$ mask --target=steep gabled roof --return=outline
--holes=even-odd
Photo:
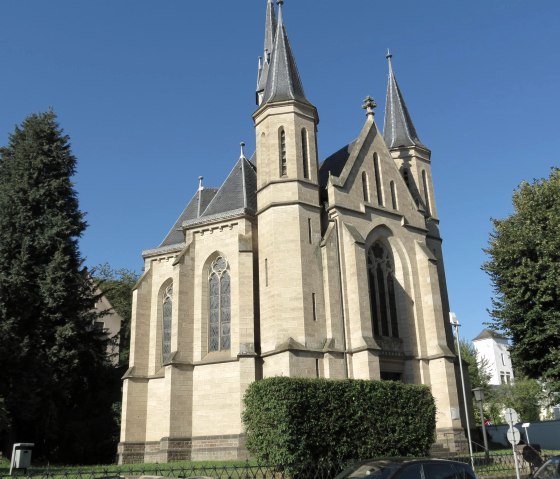
[[[197,218],[203,210],[204,211],[218,190],[215,188],[204,188],[198,190],[187,205],[159,247],[168,246],[181,243],[184,241],[182,230],[182,226],[183,222]]]
[[[339,177],[355,145],[358,140],[356,139],[328,157],[320,164],[319,171],[319,185],[322,187],[326,187],[328,180],[329,174]]]
[[[283,20],[281,1],[279,5],[278,20],[271,60],[265,91],[264,90],[263,104],[292,100],[296,100],[307,104],[311,104],[306,98],[301,80],[295,60],[291,48]]]
[[[388,148],[418,146],[427,149],[427,147],[421,143],[414,126],[394,74],[391,60],[392,56],[389,52],[387,57],[389,68],[384,125],[383,135],[386,144]]]
[[[199,218],[193,218],[186,221],[187,225],[215,218],[225,217],[232,212],[245,212],[251,214],[255,214],[257,209],[256,192],[256,170],[253,164],[243,156],[237,162],[224,182]]]

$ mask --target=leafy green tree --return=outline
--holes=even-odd
[[[3,436],[3,448],[6,453],[10,442],[35,442],[35,453],[50,460],[80,463],[112,459],[115,446],[113,442],[115,424],[111,414],[111,406],[119,392],[118,375],[106,359],[106,337],[92,327],[97,315],[93,311],[96,295],[88,272],[83,266],[77,242],[86,226],[71,179],[76,170],[76,160],[71,151],[69,140],[58,125],[54,111],[30,115],[10,136],[8,145],[0,149],[0,339],[0,393],[11,421],[10,433]]]
[[[117,269],[113,269],[107,262],[96,267],[93,272],[94,279],[98,281],[98,285],[100,289],[110,302],[115,312],[120,315],[123,320],[119,336],[119,365],[124,367],[128,366],[130,343],[130,324],[132,312],[132,293],[139,276],[135,271],[125,268]]]
[[[519,378],[509,384],[502,384],[496,387],[492,388],[486,398],[486,404],[492,420],[495,424],[505,423],[502,413],[505,408],[513,408],[519,415],[521,422],[539,421],[540,417],[541,405],[545,402],[546,394],[540,382],[534,379],[523,378]]]
[[[553,168],[549,178],[536,180],[531,183],[523,182],[513,195],[514,213],[502,220],[493,220],[494,228],[486,252],[490,258],[482,267],[490,276],[495,292],[492,311],[494,326],[512,339],[511,355],[514,362],[528,378],[542,378],[553,385],[556,390],[560,390],[560,176],[560,169]]]
[[[488,363],[486,359],[477,357],[476,350],[470,341],[460,340],[461,356],[463,361],[468,364],[467,370],[471,387],[472,389],[477,388],[482,388],[486,394],[489,389],[490,374],[488,371]],[[473,407],[473,411],[476,423],[481,423],[480,412],[478,402],[477,404],[472,396]]]

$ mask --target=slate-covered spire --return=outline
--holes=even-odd
[[[295,100],[309,104],[311,103],[306,99],[303,87],[295,60],[291,49],[283,19],[282,10],[283,0],[277,0],[279,8],[277,26],[274,43],[268,75],[262,103],[271,103],[289,100]]]
[[[257,106],[262,102],[262,96],[266,86],[274,41],[277,25],[276,15],[273,0],[267,0],[267,4],[265,26],[265,31],[263,57],[259,59],[259,63],[257,83],[256,94],[257,92]]]
[[[384,138],[386,145],[390,148],[417,146],[426,148],[419,139],[394,74],[391,60],[392,56],[389,50],[386,56],[389,68],[384,126]]]

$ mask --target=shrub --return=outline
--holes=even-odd
[[[245,394],[243,420],[247,434],[247,448],[260,462],[281,466],[295,472],[320,464],[342,464],[351,459],[394,456],[426,456],[433,441],[435,426],[435,403],[427,386],[409,385],[391,381],[309,379],[274,377],[251,383]]]

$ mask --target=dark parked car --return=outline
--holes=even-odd
[[[534,474],[533,478],[538,479],[560,479],[560,456],[553,456],[544,463]]]
[[[352,465],[337,475],[335,479],[477,479],[471,465],[461,462],[437,459],[417,459],[403,458],[401,459],[373,460],[361,461]]]

